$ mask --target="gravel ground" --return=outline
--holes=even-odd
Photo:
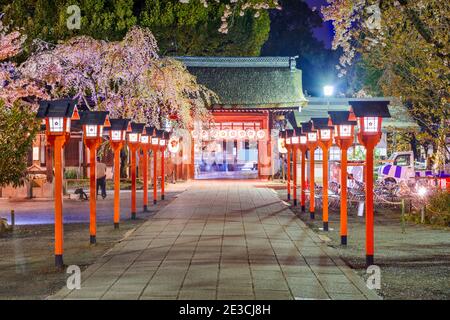
[[[377,292],[386,299],[450,299],[450,229],[418,225],[411,223],[406,223],[404,234],[401,222],[401,210],[396,208],[375,208],[375,262],[381,269],[381,289]],[[292,207],[293,211],[315,231],[330,238],[329,245],[338,249],[341,256],[349,266],[357,271],[362,277],[366,278],[365,259],[365,218],[357,216],[356,210],[350,210],[348,218],[348,246],[344,247],[340,245],[339,222],[339,211],[331,210],[329,222],[331,230],[327,232],[321,231],[322,223],[321,209],[316,210],[316,218],[314,222],[310,220],[308,208],[306,213],[301,213],[300,207]],[[278,185],[274,187],[282,200],[286,199],[286,191]]]
[[[13,232],[8,232],[0,235],[0,300],[9,299],[44,299],[50,295],[55,293],[65,285],[68,274],[56,270],[54,266],[54,233],[53,224],[18,225]],[[138,200],[138,220],[129,220],[129,208],[122,209],[122,218],[119,230],[114,230],[111,220],[112,216],[111,207],[109,211],[106,202],[100,204],[97,229],[97,244],[93,246],[89,244],[89,214],[85,207],[89,205],[88,202],[80,202],[66,200],[63,208],[67,218],[72,216],[73,220],[65,219],[64,234],[64,264],[69,265],[76,264],[83,270],[105,253],[134,229],[148,219],[152,214],[139,212],[140,202]],[[43,221],[47,221],[47,216],[51,216],[51,211],[48,207],[48,201],[29,202],[10,202],[1,200],[0,205],[1,211],[6,213],[11,203],[16,209],[16,219],[20,221],[24,215],[29,220],[27,212],[33,205],[41,216]],[[180,192],[171,192],[166,194],[166,201],[160,202],[155,210],[159,210],[169,203]],[[125,198],[121,201],[124,206],[129,202],[129,194],[124,193]]]

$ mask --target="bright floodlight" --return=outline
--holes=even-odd
[[[424,197],[426,195],[427,191],[428,190],[424,187],[422,186],[418,188],[418,194],[420,197]]]
[[[334,92],[334,87],[332,86],[326,85],[328,86],[324,86],[324,95],[328,97],[332,96]]]

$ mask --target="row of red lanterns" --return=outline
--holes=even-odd
[[[292,152],[293,172],[293,204],[297,207],[297,154],[299,150],[302,154],[301,169],[301,202],[302,212],[306,212],[306,153],[309,149],[310,172],[309,176],[310,182],[309,190],[310,194],[309,208],[311,220],[315,218],[315,209],[314,192],[315,184],[314,171],[315,167],[314,160],[315,151],[319,146],[323,152],[323,195],[322,199],[323,219],[323,231],[329,231],[328,184],[328,157],[330,148],[334,143],[341,148],[341,182],[340,231],[341,245],[347,245],[348,236],[347,219],[347,151],[354,141],[355,126],[359,124],[358,140],[366,148],[365,177],[366,186],[365,190],[366,200],[366,264],[369,266],[374,264],[374,227],[373,218],[374,214],[373,199],[373,163],[374,149],[381,139],[382,118],[390,117],[388,106],[390,101],[350,101],[350,111],[329,111],[329,118],[314,118],[298,127],[281,133],[285,141],[288,152],[287,159],[288,163],[287,198],[291,201],[290,156]]]
[[[37,112],[37,118],[44,119],[47,143],[54,147],[54,167],[55,175],[54,179],[55,205],[55,263],[58,268],[63,268],[63,234],[62,185],[63,179],[62,156],[64,147],[70,138],[71,122],[78,119],[82,125],[84,143],[89,150],[90,158],[90,244],[96,244],[96,158],[97,150],[102,142],[104,130],[108,132],[110,144],[114,152],[114,227],[119,229],[120,217],[120,151],[127,142],[131,152],[131,178],[132,182],[131,209],[131,218],[136,220],[136,154],[139,150],[143,151],[144,162],[143,175],[144,188],[143,201],[144,211],[148,211],[148,151],[152,150],[154,158],[153,204],[157,204],[157,153],[161,151],[161,199],[164,200],[164,155],[167,145],[166,133],[153,127],[147,127],[142,123],[134,123],[127,119],[109,119],[109,112],[103,111],[78,111],[75,100],[62,99],[64,100],[42,101]]]

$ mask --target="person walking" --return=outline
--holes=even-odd
[[[106,164],[101,162],[100,157],[97,157],[96,173],[97,175],[97,195],[98,197],[99,187],[101,187],[102,197],[104,200],[107,196],[106,191],[106,174],[107,168]]]

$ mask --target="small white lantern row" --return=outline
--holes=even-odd
[[[247,129],[248,130],[224,129],[219,130],[217,129],[211,129],[209,130],[195,130],[191,132],[193,139],[212,140],[216,139],[227,140],[252,140],[256,139],[259,140],[263,140],[267,138],[267,134],[266,130],[260,129],[261,130]]]

